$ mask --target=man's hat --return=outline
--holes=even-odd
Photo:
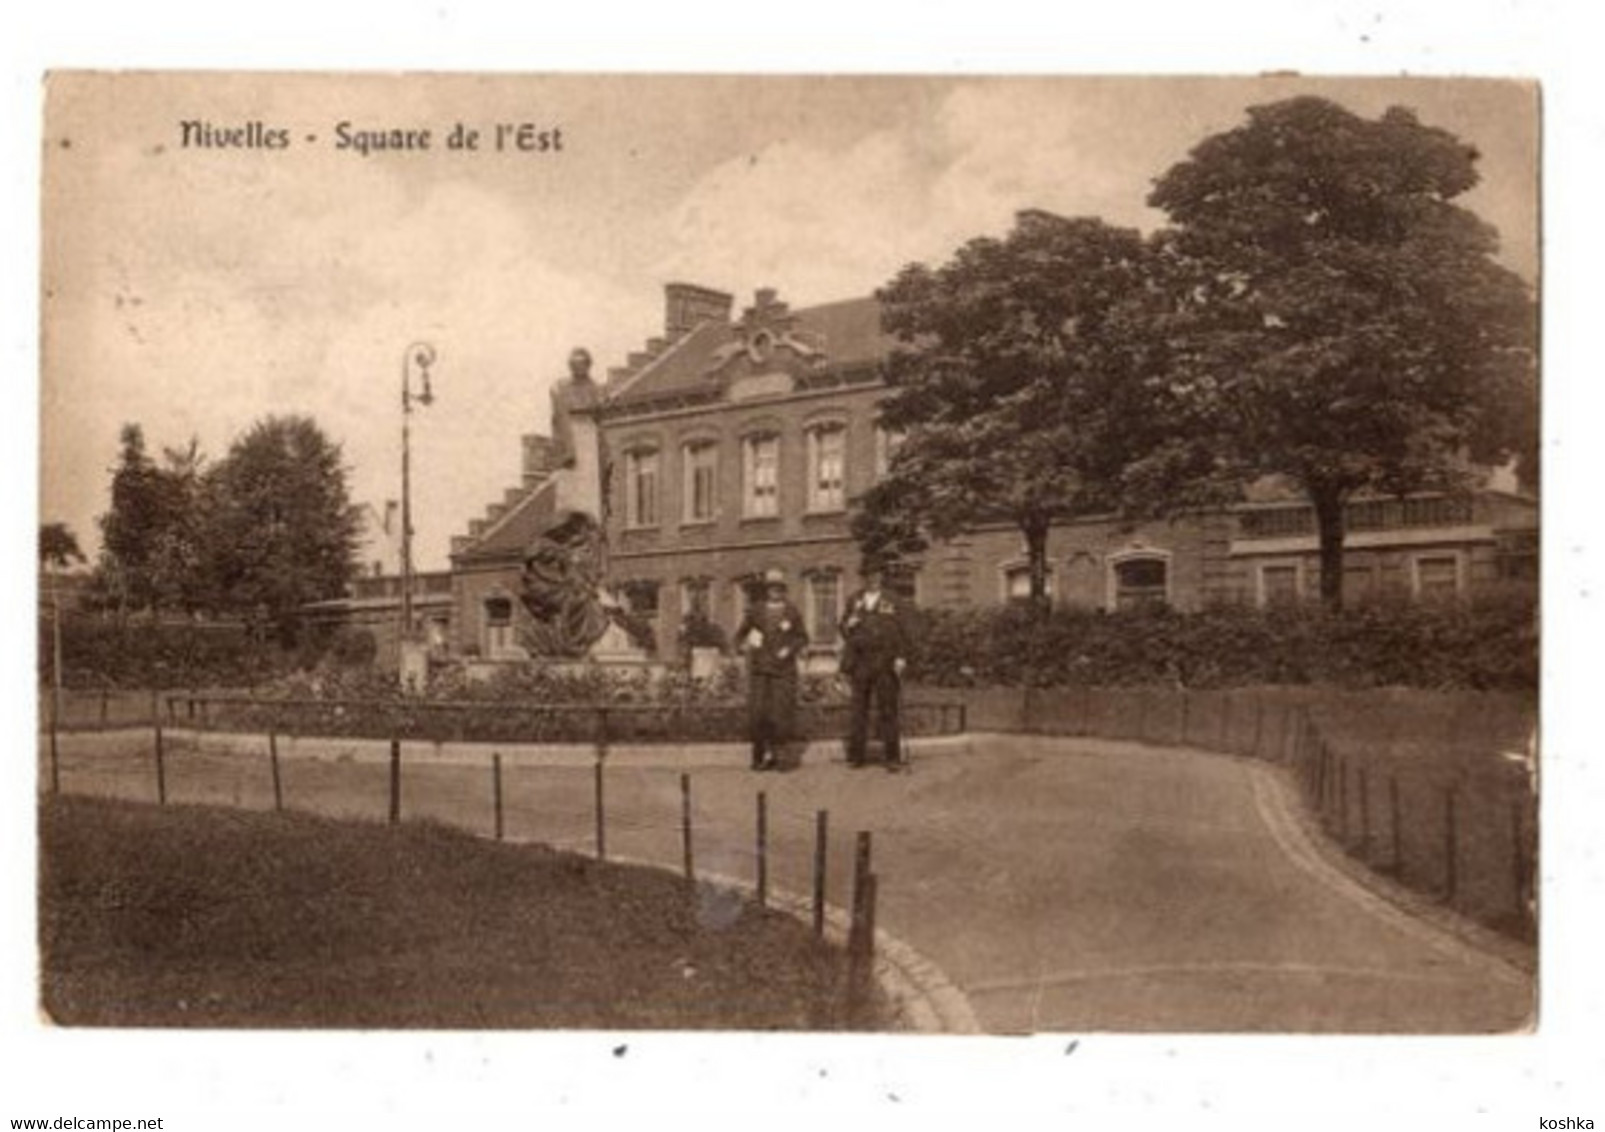
[[[889,560],[886,556],[874,555],[868,555],[861,558],[859,569],[860,576],[868,576],[885,572],[889,564]]]
[[[785,587],[787,584],[784,572],[777,568],[770,568],[764,572],[763,579],[765,585],[769,587]]]

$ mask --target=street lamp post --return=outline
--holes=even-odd
[[[426,407],[432,403],[433,397],[429,381],[429,369],[437,358],[432,344],[420,341],[410,345],[404,353],[402,370],[402,494],[401,537],[402,599],[401,643],[405,654],[405,645],[414,639],[415,632],[413,606],[412,528],[410,498],[410,418],[413,402]],[[411,390],[411,378],[415,368],[423,388],[415,396]]]

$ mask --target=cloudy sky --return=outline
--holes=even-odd
[[[1484,183],[1464,200],[1504,233],[1506,262],[1536,280],[1536,95],[1524,84],[1443,80],[680,78],[57,74],[48,89],[45,149],[45,272],[41,518],[64,521],[93,546],[123,422],[140,422],[153,450],[197,440],[214,459],[251,423],[270,413],[310,413],[343,448],[355,500],[376,503],[399,497],[401,358],[413,340],[436,345],[435,404],[414,418],[414,505],[419,567],[444,569],[449,538],[518,480],[519,434],[547,428],[547,390],[573,344],[587,345],[605,369],[661,329],[662,283],[677,279],[733,291],[741,302],[766,285],[797,306],[866,294],[910,260],[939,261],[970,236],[1005,232],[1016,209],[1033,206],[1150,229],[1163,219],[1143,205],[1151,181],[1206,135],[1239,124],[1248,105],[1303,93],[1325,94],[1368,116],[1399,103],[1478,146]],[[254,121],[289,131],[290,148],[276,152],[183,148],[179,123],[196,118],[227,128]],[[364,155],[334,148],[340,121],[355,129],[431,129],[431,151]],[[494,125],[524,123],[561,133],[561,153],[494,152]],[[484,132],[480,153],[448,152],[443,141],[457,121]]]

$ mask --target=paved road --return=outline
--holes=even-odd
[[[743,769],[739,748],[667,753],[616,751],[606,773],[608,852],[680,865],[680,774],[691,774],[697,870],[752,876],[756,790],[766,793],[772,886],[808,893],[816,812],[828,810],[831,833],[830,899],[845,905],[854,831],[871,829],[880,888],[879,925],[934,963],[965,995],[982,1029],[991,1032],[1189,1031],[1480,1032],[1517,1030],[1530,1023],[1535,989],[1531,975],[1377,896],[1354,880],[1304,828],[1289,783],[1278,769],[1227,756],[1091,740],[980,736],[930,747],[907,776],[848,767],[819,753],[792,774],[756,775]],[[507,835],[594,850],[594,776],[584,760],[508,754],[505,790]],[[387,775],[376,745],[349,745],[314,760],[305,744],[286,753],[284,777],[290,805],[356,816],[383,816]],[[432,752],[423,745],[407,752],[406,812],[488,830],[489,788],[483,753]],[[260,757],[184,755],[168,759],[169,798],[263,806],[272,797]],[[113,781],[90,770],[116,759],[77,757],[116,740],[83,736],[64,759],[69,790]],[[125,770],[118,792],[147,790],[140,773]]]

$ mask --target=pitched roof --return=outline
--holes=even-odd
[[[550,526],[556,514],[556,479],[547,479],[538,484],[478,537],[475,542],[452,555],[453,560],[473,560],[491,558],[519,557],[542,531]]]
[[[739,325],[727,322],[708,321],[702,323],[644,367],[620,380],[608,398],[615,404],[634,404],[708,389],[722,349],[740,342]],[[881,329],[879,303],[872,297],[862,297],[792,311],[792,332],[824,354],[827,368],[838,369],[877,363],[889,353],[896,339]]]

